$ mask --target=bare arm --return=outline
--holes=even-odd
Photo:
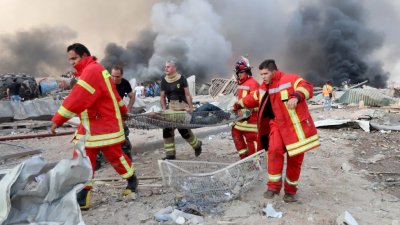
[[[7,98],[10,98],[10,90],[11,89],[7,88]]]
[[[166,98],[165,91],[161,91],[160,94],[160,104],[162,109],[165,110],[166,110]]]
[[[189,112],[192,112],[193,110],[193,106],[191,94],[190,95],[189,88],[187,87],[184,88],[185,94],[185,95],[187,102],[189,106]]]
[[[135,94],[132,90],[132,92],[128,93],[128,97],[130,98],[129,102],[127,106],[128,110],[128,113],[131,113],[133,105],[134,105],[135,101]]]

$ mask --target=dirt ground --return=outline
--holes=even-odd
[[[338,216],[347,210],[361,224],[400,224],[400,136],[398,132],[390,132],[372,131],[368,133],[360,129],[352,127],[341,127],[343,128],[318,129],[322,146],[306,154],[299,183],[298,202],[289,204],[282,201],[283,193],[271,200],[264,199],[262,195],[265,190],[265,179],[257,183],[253,188],[238,199],[219,205],[220,214],[205,214],[205,224],[280,224],[334,224]],[[161,186],[161,182],[157,161],[164,156],[163,148],[151,149],[138,149],[136,148],[146,142],[162,141],[162,130],[131,130],[130,136],[135,148],[134,162],[139,177],[145,177],[140,182],[140,198],[134,201],[122,198],[121,193],[126,184],[122,179],[95,181],[91,210],[82,212],[86,224],[173,224],[172,222],[160,223],[154,220],[154,213],[165,207],[175,205],[175,194],[170,188]],[[193,150],[185,143],[177,144],[177,155],[178,159],[223,162],[236,162],[238,158],[227,126],[226,132],[210,135],[203,138],[203,152],[198,159],[194,157]],[[51,162],[70,157],[72,146],[70,142],[71,136],[62,136],[49,138],[12,141],[7,143],[27,145],[32,148],[40,147],[43,151],[42,156]],[[330,112],[323,112],[319,109],[311,110],[315,121],[327,118],[334,118],[338,119],[351,118],[357,113],[358,109],[352,108],[336,109]],[[272,203],[275,210],[283,212],[283,218],[268,218],[261,212],[267,203]],[[96,178],[114,178],[118,176],[109,164],[105,164],[96,174]],[[8,168],[20,162],[22,159],[8,161],[0,165],[0,169]],[[216,128],[203,128],[194,130],[195,133]]]

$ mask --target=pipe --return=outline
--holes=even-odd
[[[43,138],[47,137],[60,136],[73,134],[76,132],[74,131],[69,131],[67,132],[62,132],[54,134],[46,133],[48,134],[38,134],[32,135],[18,136],[0,137],[0,141],[15,140],[25,139],[38,138]]]

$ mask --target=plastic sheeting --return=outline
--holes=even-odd
[[[89,160],[84,153],[84,145],[82,141],[75,147],[80,154],[77,158],[66,160],[62,160],[55,165],[47,164],[43,158],[39,157],[34,157],[27,160],[9,171],[0,181],[0,224],[63,224],[67,225],[84,224],[79,205],[76,200],[76,193],[83,188],[84,184],[88,182],[92,175],[91,166]]]

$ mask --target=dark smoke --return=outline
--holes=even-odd
[[[289,27],[288,59],[293,68],[297,68],[305,74],[307,78],[315,84],[321,84],[327,80],[332,80],[334,84],[339,85],[344,81],[349,81],[352,83],[357,83],[365,80],[369,80],[369,85],[377,87],[385,87],[389,74],[383,71],[382,63],[371,60],[371,54],[383,46],[383,36],[366,27],[365,20],[366,14],[360,1],[356,0],[328,0],[326,1],[308,2],[299,9],[292,23]]]
[[[58,76],[62,74],[53,74],[56,72],[68,70],[68,62],[66,56],[66,41],[76,37],[76,33],[68,28],[62,27],[43,27],[41,28],[36,28],[26,31],[20,31],[12,35],[4,35],[0,37],[0,73],[27,73],[37,77],[51,75]]]
[[[156,35],[155,33],[148,31],[144,31],[139,34],[137,39],[129,42],[125,48],[116,44],[117,43],[111,43],[106,46],[105,52],[105,56],[101,62],[107,69],[111,70],[112,67],[116,65],[124,66],[124,77],[129,79],[135,77],[143,77],[143,70],[148,67],[149,59],[153,55],[154,51],[153,45]],[[150,79],[154,77],[158,74],[154,74],[150,75]]]

